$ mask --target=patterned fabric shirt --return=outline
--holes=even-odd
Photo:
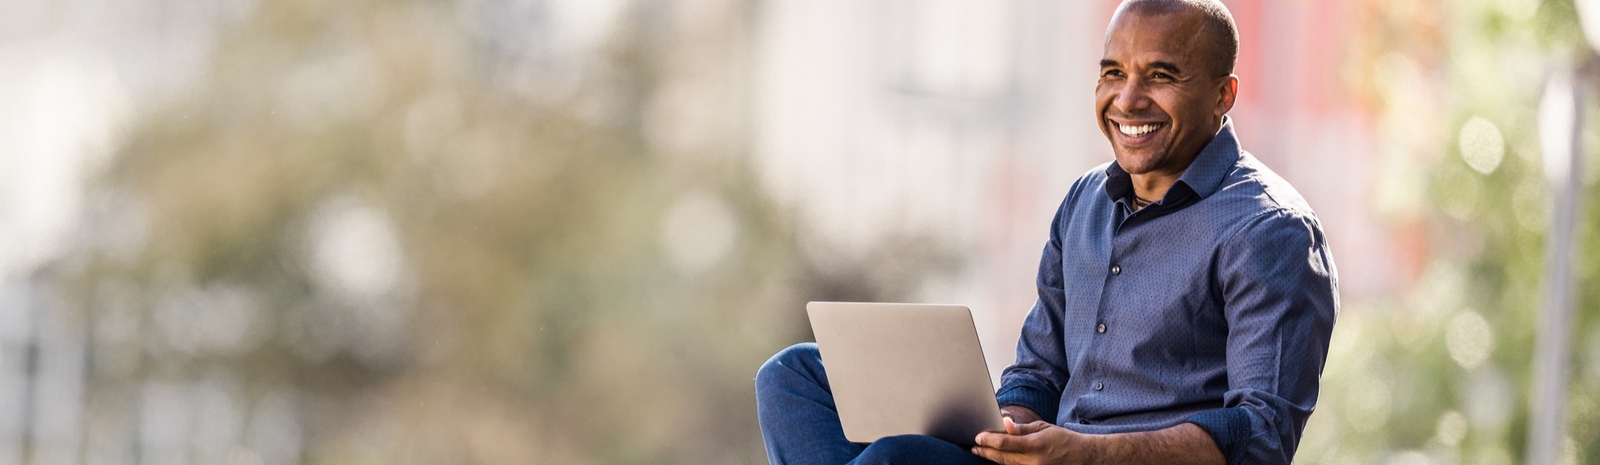
[[[1209,433],[1230,463],[1290,463],[1317,397],[1320,378],[1338,308],[1336,269],[1320,224],[1305,200],[1285,181],[1240,147],[1229,118],[1161,200],[1135,212],[1131,177],[1114,162],[1097,167],[1076,181],[1056,214],[1037,274],[1038,299],[1023,325],[1015,363],[1003,372],[999,403],[1027,407],[1071,430],[1095,434],[1157,430],[1190,421]]]

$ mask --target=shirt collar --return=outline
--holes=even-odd
[[[1240,157],[1240,148],[1232,126],[1231,117],[1224,115],[1221,127],[1215,136],[1200,152],[1172,187],[1184,186],[1201,198],[1207,197],[1219,189],[1222,180],[1237,162]],[[1132,185],[1131,176],[1114,161],[1105,170],[1108,178],[1105,188],[1106,194],[1113,202],[1127,199],[1132,194]],[[1174,193],[1169,191],[1169,197]]]

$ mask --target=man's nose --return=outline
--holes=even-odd
[[[1126,115],[1136,113],[1149,107],[1150,103],[1146,85],[1142,79],[1134,78],[1126,80],[1112,103],[1113,107]]]

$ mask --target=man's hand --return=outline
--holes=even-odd
[[[977,446],[971,449],[973,454],[1004,465],[1041,464],[1142,463],[1215,465],[1226,463],[1225,459],[1209,435],[1194,423],[1184,423],[1161,430],[1101,435],[1091,435],[1080,433],[1043,421],[1018,424],[1009,417],[1003,419],[1006,433],[982,432],[975,438]]]
[[[1095,438],[1075,432],[1041,420],[1018,425],[1009,416],[1003,419],[1006,430],[1005,434],[988,432],[980,433],[975,439],[977,446],[972,449],[972,453],[989,460],[1006,465],[1056,464],[1061,463],[1093,463],[1094,458],[1087,455],[1097,449],[1085,446]],[[1028,409],[1035,419],[1039,416]]]

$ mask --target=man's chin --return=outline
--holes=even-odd
[[[1155,166],[1154,160],[1158,157],[1155,154],[1118,152],[1115,156],[1117,163],[1122,170],[1131,174],[1141,175],[1150,172]]]

